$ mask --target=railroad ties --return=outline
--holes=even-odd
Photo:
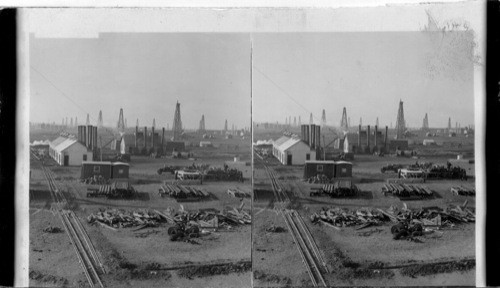
[[[264,167],[271,182],[272,188],[277,202],[275,207],[283,217],[290,233],[297,248],[308,273],[310,277],[314,287],[322,286],[327,287],[323,274],[329,272],[326,262],[323,255],[317,246],[312,235],[303,220],[299,213],[294,210],[286,209],[287,203],[290,203],[290,199],[283,184],[278,180],[275,172],[267,166]]]
[[[42,170],[49,187],[52,199],[56,206],[55,209],[74,248],[78,259],[83,269],[83,271],[91,287],[104,287],[99,275],[101,273],[106,273],[104,266],[97,253],[87,233],[77,216],[71,210],[64,210],[65,206],[68,202],[67,200],[55,179],[53,172],[42,164]]]

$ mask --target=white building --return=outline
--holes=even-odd
[[[312,160],[316,159],[316,155],[315,151],[310,149],[308,145],[300,139],[298,138],[284,136],[276,140],[273,144],[273,155],[284,165],[303,165],[306,160]]]
[[[91,161],[93,158],[93,153],[87,149],[88,148],[73,138],[59,137],[51,142],[49,146],[49,153],[50,157],[54,159],[59,165],[64,166],[80,166],[82,163],[82,161]]]

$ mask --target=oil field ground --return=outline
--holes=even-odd
[[[253,244],[254,282],[257,287],[312,286],[311,280],[300,254],[282,216],[275,207],[276,200],[264,165],[273,168],[292,201],[286,208],[296,210],[302,217],[326,261],[329,272],[323,275],[327,284],[333,286],[450,286],[475,285],[475,223],[461,223],[450,227],[432,228],[433,232],[417,237],[416,241],[394,240],[391,231],[392,222],[388,221],[378,225],[356,230],[356,226],[336,228],[312,223],[310,216],[325,208],[338,207],[354,211],[361,208],[381,209],[386,210],[393,206],[401,208],[406,204],[408,208],[417,210],[422,207],[439,207],[444,208],[450,205],[463,205],[467,200],[467,207],[475,208],[475,197],[453,195],[449,189],[453,186],[475,187],[473,162],[464,166],[469,176],[468,181],[452,180],[428,180],[423,184],[434,192],[434,197],[429,199],[405,200],[391,196],[385,196],[380,190],[388,178],[398,178],[396,173],[381,173],[380,168],[389,163],[408,165],[418,162],[430,162],[444,165],[454,152],[443,151],[429,151],[418,159],[401,157],[382,157],[370,155],[355,155],[353,162],[353,181],[360,191],[356,197],[332,198],[328,196],[309,196],[311,188],[323,185],[303,182],[303,166],[283,166],[275,159],[270,157],[263,160],[255,158],[254,170],[254,191]]]
[[[160,196],[158,191],[163,181],[174,182],[174,177],[171,173],[159,175],[156,170],[164,165],[181,166],[188,166],[194,163],[221,167],[226,161],[230,167],[236,155],[244,162],[250,159],[250,141],[235,140],[241,150],[235,151],[231,146],[207,149],[195,148],[191,150],[195,156],[191,159],[179,159],[165,158],[155,159],[144,156],[132,157],[130,164],[130,182],[139,194],[137,198],[127,199],[87,198],[87,188],[92,186],[80,182],[80,167],[59,167],[51,160],[45,160],[45,166],[52,171],[68,202],[65,208],[73,211],[83,225],[104,265],[106,273],[99,276],[106,287],[251,287],[251,225],[235,225],[226,230],[213,232],[196,239],[198,244],[171,241],[167,231],[174,224],[162,223],[157,227],[148,227],[133,232],[135,227],[111,229],[96,223],[89,224],[87,220],[91,214],[108,209],[122,209],[126,211],[166,211],[167,209],[193,211],[205,208],[211,208],[219,210],[238,208],[249,210],[251,206],[250,198],[238,198],[230,196],[226,191],[232,187],[251,193],[251,165],[238,163],[235,167],[243,172],[244,182],[216,181],[205,181],[188,184],[194,187],[201,187],[212,195],[203,201],[178,203],[175,199]],[[89,285],[71,242],[55,209],[50,209],[55,205],[42,169],[41,162],[32,158],[31,162],[30,195],[30,286],[45,287],[88,287]]]

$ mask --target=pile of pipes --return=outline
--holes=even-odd
[[[100,185],[109,184],[109,179],[105,179],[103,176],[99,175],[95,175],[90,177],[82,179],[81,180],[82,183],[93,185]]]
[[[433,196],[433,191],[423,185],[409,184],[399,183],[387,183],[382,187],[381,191],[384,195],[391,194],[398,197],[407,197],[416,196],[420,198],[428,198]]]
[[[451,226],[457,223],[462,223],[475,222],[475,209],[467,207],[468,201],[465,201],[463,205],[450,205],[444,209],[439,207],[426,207],[416,210],[412,210],[407,207],[405,202],[403,208],[400,209],[392,205],[388,210],[384,211],[381,209],[377,209],[386,216],[393,222],[412,222],[421,224],[425,226],[442,226],[446,225]]]
[[[183,167],[177,166],[168,166],[164,165],[164,166],[158,169],[157,172],[158,175],[162,175],[162,173],[169,173],[174,174],[176,170],[178,170],[182,168]]]
[[[306,179],[307,184],[308,183],[315,184],[325,184],[332,183],[332,179],[329,179],[326,175],[322,174],[321,175],[313,176]]]
[[[126,211],[122,209],[110,209],[102,210],[94,214],[90,214],[87,218],[88,223],[96,223],[113,230],[117,228],[123,228],[140,226],[137,230],[146,227],[156,227],[163,223],[196,225],[202,228],[220,228],[225,227],[251,224],[251,216],[247,211],[243,210],[243,204],[238,208],[227,208],[221,212],[215,209],[201,209],[195,212],[189,212],[184,210],[182,205],[180,211],[173,211],[173,209],[169,208],[163,212],[157,210],[149,211],[144,210],[140,211]]]
[[[409,209],[405,203],[402,209],[392,206],[385,211],[378,208],[374,210],[365,208],[360,209],[353,211],[337,207],[326,209],[324,208],[318,213],[311,214],[310,218],[313,223],[325,223],[330,226],[337,227],[344,227],[360,225],[359,229],[383,222],[390,221],[397,223],[413,223],[425,226],[453,226],[458,223],[464,223],[475,222],[474,208],[467,207],[467,200],[463,205],[449,206],[444,209],[437,207],[427,207],[414,210]]]
[[[205,175],[203,177],[204,180],[221,181],[238,181],[243,182],[243,173],[237,169],[231,168],[230,169],[226,168],[224,169],[211,167],[210,169],[206,171]]]
[[[451,166],[451,164],[446,165],[448,166],[438,165],[434,165],[430,168],[427,171],[427,178],[432,179],[456,179],[467,180],[466,171],[466,170],[460,167],[456,166]]]
[[[335,226],[343,227],[359,225],[370,223],[373,224],[377,224],[380,222],[385,221],[386,217],[381,213],[379,211],[365,208],[359,209],[355,211],[350,211],[347,209],[336,207],[327,209],[323,208],[319,213],[315,213],[310,216],[311,221],[314,223],[323,222]]]
[[[158,213],[154,212],[146,211],[129,211],[114,209],[106,209],[106,210],[97,212],[96,214],[90,214],[87,218],[88,223],[98,223],[104,226],[115,228],[124,228],[137,226],[142,225],[146,225],[152,227],[158,226],[160,222],[165,222],[165,219],[161,217]]]
[[[238,188],[233,188],[235,189],[228,189],[227,192],[230,196],[240,198],[249,198],[251,197],[249,193]]]
[[[164,183],[166,184],[161,185],[159,191],[160,196],[163,197],[168,196],[175,199],[196,199],[205,198],[210,196],[210,194],[202,189],[190,186],[177,184],[170,184]]]
[[[455,186],[450,188],[451,192],[455,195],[468,196],[475,196],[475,189],[473,188],[469,188],[462,186]]]

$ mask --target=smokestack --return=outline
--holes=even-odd
[[[358,148],[361,148],[361,125],[359,125],[358,136]]]
[[[377,136],[378,132],[378,125],[375,125],[375,132],[374,143],[375,141],[374,146],[377,147],[378,145],[378,140],[377,142],[378,138],[377,140],[378,134]]]
[[[305,125],[305,132],[306,142],[309,146],[310,144],[310,129],[309,125]]]
[[[368,125],[367,128],[367,146],[369,152],[370,150],[370,125]]]
[[[82,144],[87,147],[88,147],[87,144],[87,139],[86,126],[83,126],[82,124]]]
[[[316,149],[316,129],[314,124],[311,124],[310,127],[310,147],[314,149]]]
[[[165,129],[166,128],[162,127],[162,132],[161,147],[162,152],[164,148],[164,139]]]
[[[155,136],[154,138],[155,134],[154,136],[155,131],[155,127],[153,125],[152,128],[152,133],[151,140],[153,150],[155,147]]]
[[[87,127],[87,136],[86,143],[88,148],[92,150],[93,149],[92,144],[93,143],[92,138],[92,127],[93,126],[89,125]]]
[[[315,143],[316,145],[316,149],[319,149],[321,146],[321,141],[320,136],[321,132],[320,130],[321,126],[319,125],[317,125],[316,128],[316,139]],[[318,152],[317,154],[319,154]]]
[[[147,151],[147,128],[145,125],[144,130],[144,138],[143,136],[144,142],[144,149],[145,147]]]
[[[138,132],[138,126],[136,126],[135,139],[135,148],[138,148],[138,140],[137,142],[138,138],[137,140]]]
[[[387,153],[387,147],[388,131],[388,126],[386,126],[385,129],[386,130],[385,133],[384,148],[385,153]]]
[[[93,126],[93,149],[96,149],[98,147],[97,142],[97,126]]]

